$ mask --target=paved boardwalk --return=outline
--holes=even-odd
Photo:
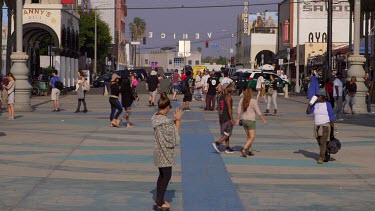
[[[375,117],[366,115],[349,116],[342,122],[337,123],[339,133],[337,137],[343,142],[343,149],[336,155],[332,156],[333,161],[322,165],[316,164],[318,148],[312,133],[313,118],[304,114],[306,98],[293,96],[288,100],[278,97],[279,115],[266,117],[271,125],[265,126],[258,120],[256,140],[254,144],[255,156],[250,158],[241,158],[239,151],[233,154],[215,153],[211,146],[211,142],[219,138],[218,117],[216,112],[203,112],[200,102],[192,102],[192,112],[185,112],[182,124],[181,143],[177,150],[177,164],[173,169],[173,175],[166,197],[175,210],[197,211],[242,210],[375,210],[375,153]],[[89,113],[73,113],[76,105],[76,96],[68,95],[61,99],[62,112],[52,113],[52,106],[47,97],[32,98],[32,104],[35,109],[33,113],[16,113],[15,121],[8,121],[6,112],[0,116],[0,210],[151,210],[158,172],[153,163],[153,155],[154,137],[150,119],[155,110],[146,106],[146,96],[141,96],[142,100],[139,104],[134,106],[133,116],[134,128],[109,128],[109,103],[106,97],[98,95],[87,95]],[[232,147],[239,150],[246,140],[242,127],[235,127],[231,142]],[[175,108],[180,105],[180,101],[172,104]],[[234,97],[235,107],[240,98]],[[265,110],[264,102],[260,109]]]

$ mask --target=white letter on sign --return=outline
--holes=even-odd
[[[208,32],[210,33],[207,33],[208,38],[211,38],[212,34],[212,32]]]
[[[153,38],[153,32],[149,32],[149,38]]]
[[[200,38],[200,34],[198,33],[195,34],[195,39],[199,40]]]
[[[165,39],[166,35],[165,33],[161,33],[161,39]]]

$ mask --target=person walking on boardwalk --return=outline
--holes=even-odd
[[[215,77],[215,73],[212,71],[210,74],[210,78],[208,78],[207,83],[208,88],[206,89],[208,90],[206,96],[206,106],[204,110],[209,110],[214,111],[215,107],[216,99],[216,95],[217,91],[216,89],[219,84],[219,80]]]
[[[315,139],[316,137],[320,150],[320,157],[317,163],[319,164],[323,164],[323,162],[328,162],[329,156],[327,150],[327,142],[331,135],[331,131],[334,127],[334,123],[335,119],[333,110],[330,102],[325,101],[326,95],[325,91],[317,94],[317,103],[308,103],[308,106],[306,110],[306,114],[314,113],[314,120],[315,124],[314,129]]]
[[[172,175],[172,166],[175,165],[175,148],[179,140],[179,134],[182,115],[182,111],[178,107],[173,114],[174,120],[168,118],[167,116],[168,112],[172,109],[171,103],[166,93],[162,93],[158,102],[158,112],[153,115],[151,119],[152,124],[154,128],[155,139],[154,158],[154,162],[159,171],[159,176],[157,181],[155,205],[157,209],[169,209],[170,205],[168,201],[164,201],[164,197],[166,192],[167,187]]]
[[[259,103],[259,97],[262,96],[265,103],[267,103],[267,101],[265,91],[265,81],[263,76],[263,72],[258,78],[257,80],[256,89],[258,91],[257,95],[257,99],[256,99]]]
[[[157,92],[157,91],[160,87],[160,82],[157,75],[158,73],[154,70],[152,70],[149,77],[147,78],[146,83],[146,88],[149,92],[149,107],[151,107],[155,106],[154,103]]]
[[[81,103],[83,103],[84,108],[83,112],[85,113],[88,111],[87,108],[85,98],[88,89],[87,86],[89,86],[89,85],[85,79],[84,74],[82,70],[78,70],[78,80],[76,86],[77,95],[78,101],[78,106],[75,112],[73,113],[77,113],[80,112]]]
[[[350,113],[354,115],[355,114],[356,106],[356,96],[357,88],[356,81],[357,81],[355,76],[352,76],[350,81],[346,82],[345,88],[346,92],[345,103],[344,110],[345,114],[349,114],[349,108],[351,111]]]
[[[267,92],[268,96],[267,97],[267,108],[265,113],[269,113],[270,108],[271,104],[271,102],[273,102],[274,108],[274,114],[277,114],[277,81],[276,81],[274,76],[271,73],[270,78],[270,85]]]
[[[233,107],[233,102],[230,94],[234,89],[234,83],[225,83],[221,85],[224,92],[220,97],[219,100],[219,118],[220,130],[222,137],[217,141],[212,143],[212,145],[216,151],[216,152],[220,153],[220,151],[218,147],[221,143],[225,141],[226,145],[226,148],[225,153],[232,153],[235,151],[234,150],[230,148],[229,143],[230,137],[232,134],[233,127],[235,123],[232,113]]]
[[[258,105],[258,101],[254,99],[252,99],[252,89],[248,87],[248,88],[245,89],[243,97],[240,101],[238,107],[237,125],[242,125],[244,128],[247,138],[246,144],[244,146],[241,150],[241,156],[243,157],[247,157],[246,154],[246,150],[249,150],[248,155],[250,156],[254,156],[253,152],[252,151],[252,144],[256,136],[256,121],[255,114],[258,114],[259,116],[263,121],[266,126],[268,123],[261,113]]]
[[[180,76],[178,72],[178,68],[177,70],[176,68],[172,76],[173,90],[173,99],[171,100],[176,101],[177,101],[177,93],[180,89],[180,87],[179,83],[181,80]]]
[[[127,128],[131,128],[133,124],[130,122],[131,110],[131,106],[136,98],[135,97],[132,88],[131,79],[127,78],[123,78],[120,90],[121,96],[121,101],[122,105],[125,110],[125,113],[122,119],[125,119],[126,121]]]
[[[334,109],[335,117],[339,120],[340,120],[339,117],[341,113],[343,106],[343,84],[341,80],[342,79],[342,75],[340,72],[336,74],[336,78],[333,83],[334,85],[333,96],[335,99],[335,105]]]
[[[111,106],[110,121],[110,126],[113,127],[119,127],[120,125],[121,120],[119,118],[123,110],[120,102],[119,99],[120,90],[119,83],[120,76],[116,74],[113,74],[110,83],[110,87],[111,93],[109,97],[109,102]]]
[[[7,78],[8,78],[8,82],[6,86],[5,84],[4,87],[7,92],[8,97],[7,100],[7,106],[9,115],[8,120],[14,120],[14,113],[15,95],[15,80],[16,80],[12,73],[8,73]]]
[[[52,76],[50,80],[50,84],[52,87],[51,96],[51,100],[54,101],[54,110],[51,112],[58,112],[60,111],[59,104],[59,100],[60,90],[56,87],[56,83],[57,81],[61,82],[61,80],[59,76],[58,77],[58,72],[57,70],[53,70],[52,72]]]

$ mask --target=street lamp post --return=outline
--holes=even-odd
[[[17,0],[16,5],[16,24],[17,22],[16,29],[16,52],[13,52],[11,56],[13,63],[12,67],[10,71],[14,75],[16,79],[15,86],[15,100],[16,102],[14,106],[16,111],[28,112],[33,110],[31,106],[30,100],[30,96],[31,86],[28,81],[28,77],[29,71],[26,65],[26,60],[28,59],[28,55],[23,51],[23,20],[22,22],[23,16],[23,0]]]
[[[97,11],[98,7],[105,5],[108,5],[106,4],[100,4],[95,6],[95,29],[94,46],[94,63],[93,72],[96,77],[97,74]]]
[[[355,113],[367,113],[367,109],[365,101],[366,94],[367,92],[367,88],[364,83],[364,77],[365,73],[363,67],[364,62],[366,62],[366,58],[360,54],[360,38],[361,32],[360,28],[361,10],[361,0],[355,0],[354,3],[354,50],[353,54],[348,59],[351,65],[348,71],[348,76],[347,80],[350,80],[351,76],[355,76],[357,80],[356,84],[357,86],[357,90],[355,102],[356,104]]]

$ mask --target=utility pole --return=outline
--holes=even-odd
[[[300,62],[300,49],[299,38],[300,32],[299,34],[300,26],[300,5],[298,1],[297,4],[297,37],[297,41],[296,52],[297,50],[296,57],[296,73],[295,90],[293,90],[297,93],[299,93],[300,89],[299,82]],[[289,60],[288,62],[288,67],[289,65]]]
[[[328,0],[328,10],[327,27],[327,56],[326,61],[327,61],[325,74],[324,75],[324,79],[329,78],[332,70],[332,30],[332,24],[333,6],[333,0]]]
[[[31,86],[28,81],[29,70],[26,64],[27,58],[28,60],[28,56],[23,50],[23,0],[17,0],[16,5],[16,15],[15,13],[16,23],[15,30],[16,36],[16,52],[13,52],[11,56],[13,63],[12,67],[10,71],[15,77],[17,79],[15,83],[15,101],[18,102],[14,104],[15,111],[21,111],[28,112],[33,110],[31,106],[30,99],[30,94]]]

